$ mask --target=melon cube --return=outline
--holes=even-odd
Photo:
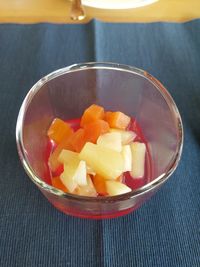
[[[106,179],[114,179],[122,174],[124,169],[124,161],[122,155],[118,152],[111,149],[88,142],[87,142],[80,153],[79,156],[80,159],[86,161],[87,165],[91,167],[94,171],[96,173],[102,176]]]

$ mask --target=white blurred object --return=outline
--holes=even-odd
[[[156,2],[159,0],[82,0],[82,4],[86,6],[97,8],[106,9],[127,9],[140,7],[155,3]]]

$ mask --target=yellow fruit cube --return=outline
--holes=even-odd
[[[61,175],[60,178],[63,184],[66,186],[70,193],[71,193],[75,190],[78,185],[78,184],[73,178],[75,174],[79,164],[79,161],[78,163],[75,159],[75,161],[70,162],[70,164],[65,164],[64,167],[64,171]]]
[[[86,186],[87,184],[87,173],[86,162],[84,161],[77,161],[77,159],[70,161],[70,163],[64,165],[64,171],[61,175],[60,178],[63,183],[68,189],[71,193],[76,189],[78,185],[82,186]]]
[[[134,142],[129,146],[131,146],[132,156],[132,165],[131,176],[134,178],[140,178],[144,176],[145,159],[146,147],[144,143]]]
[[[97,193],[92,181],[89,175],[87,177],[87,185],[83,186],[78,186],[76,190],[75,189],[75,193],[79,195],[86,196],[96,197],[97,195]]]
[[[112,128],[110,130],[111,133],[119,133],[121,135],[121,139],[122,145],[124,145],[128,144],[134,140],[136,136],[136,133],[132,131],[123,130]]]
[[[117,132],[109,132],[111,133],[107,133],[100,136],[99,137],[97,141],[97,144],[105,147],[109,148],[118,152],[121,152],[122,148],[121,134]]]
[[[87,185],[87,173],[86,162],[81,160],[79,163],[78,167],[77,168],[73,177],[73,179],[76,183],[77,181],[77,184],[83,186]]]
[[[124,184],[120,182],[116,181],[106,181],[106,183],[107,193],[111,196],[119,195],[122,194],[127,193],[132,191],[131,188],[130,188]]]
[[[94,171],[96,173],[107,179],[114,179],[121,175],[123,173],[124,169],[124,161],[122,156],[121,153],[115,151],[111,149],[88,142],[87,142],[80,153],[79,156],[80,159],[86,161],[87,165],[91,167]]]
[[[79,161],[79,158],[78,153],[68,150],[63,149],[60,154],[58,158],[59,162],[65,164],[69,164],[72,160],[76,160]]]
[[[124,159],[124,172],[129,171],[133,170],[132,169],[132,154],[130,145],[124,145],[122,148],[122,155]]]

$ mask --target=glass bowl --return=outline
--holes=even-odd
[[[181,118],[178,110],[171,96],[161,83],[156,79],[145,71],[129,66],[112,63],[85,63],[74,65],[54,71],[41,79],[31,88],[24,100],[20,109],[17,121],[16,130],[16,139],[19,156],[25,170],[32,182],[34,182],[47,199],[59,210],[66,214],[86,218],[100,219],[117,217],[133,211],[142,205],[142,203],[151,197],[171,175],[178,165],[181,155],[183,143],[183,130]],[[55,116],[65,120],[79,118],[85,109],[94,102],[103,106],[106,110],[121,111],[135,118],[141,127],[147,140],[151,158],[151,171],[147,183],[143,186],[129,193],[117,196],[107,197],[85,197],[62,192],[62,191],[51,186],[48,180],[45,178],[48,170],[46,151],[48,145],[47,130]]]

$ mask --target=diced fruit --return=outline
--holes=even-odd
[[[108,123],[111,128],[115,128],[125,130],[128,126],[130,122],[130,117],[121,112],[106,112],[105,115],[105,119]]]
[[[93,169],[89,166],[87,164],[87,174],[94,175],[92,176],[96,175],[96,174]]]
[[[107,193],[106,187],[105,178],[100,176],[101,175],[96,175],[92,178],[93,182],[93,183],[98,194],[102,195],[106,195]]]
[[[54,119],[50,126],[47,135],[48,133],[49,138],[53,140],[56,144],[58,144],[65,138],[69,137],[73,132],[73,130],[69,124],[65,122],[58,118]]]
[[[67,137],[69,138],[63,139],[63,140],[56,148],[50,156],[49,159],[48,163],[51,170],[52,171],[54,172],[59,167],[60,163],[58,159],[58,158],[60,154],[63,149],[73,150],[72,145],[71,147],[70,140],[71,136]]]
[[[129,171],[133,170],[132,169],[132,154],[130,145],[124,145],[122,148],[122,154],[124,161],[124,172]]]
[[[64,171],[62,175],[61,176],[61,180],[64,184],[69,190],[71,192],[73,192],[76,187],[76,185],[87,185],[87,180],[86,165],[85,161],[79,161],[79,159],[75,158],[68,162],[70,164],[65,164],[64,167]]]
[[[85,110],[81,119],[81,124],[80,122],[81,127],[82,127],[87,124],[97,120],[105,118],[104,117],[104,108],[95,104],[92,105]]]
[[[122,149],[121,134],[116,132],[111,132],[113,133],[107,133],[100,136],[99,137],[97,141],[97,144],[105,147],[109,148],[118,152],[121,152]]]
[[[136,133],[132,131],[123,130],[111,128],[110,131],[111,132],[116,132],[121,134],[122,145],[126,145],[133,141],[136,137]]]
[[[96,121],[89,123],[84,126],[85,134],[85,140],[87,140],[87,142],[97,143],[96,142],[99,136],[105,133],[109,132],[109,127],[108,123],[103,120],[96,120]]]
[[[79,164],[73,177],[73,179],[78,185],[83,186],[87,185],[87,175],[86,162],[81,160],[79,163]]]
[[[129,146],[131,146],[132,156],[132,167],[131,176],[134,178],[140,178],[144,176],[144,172],[145,160],[146,147],[144,143],[134,142]]]
[[[130,188],[124,184],[116,181],[106,181],[106,185],[107,191],[110,196],[113,196],[122,194],[126,193],[131,192],[131,188]]]
[[[85,134],[84,130],[80,128],[80,129],[77,130],[72,136],[71,140],[71,144],[73,148],[75,151],[80,152],[86,142],[85,138]]]
[[[64,164],[71,164],[69,163],[73,160],[75,160],[79,161],[79,157],[78,153],[68,150],[63,149],[60,154],[58,158],[59,162],[60,162]]]
[[[52,182],[52,186],[63,191],[83,196],[95,197],[99,195],[104,196],[108,195],[113,196],[131,192],[131,188],[137,188],[145,183],[143,178],[145,170],[146,146],[143,142],[144,138],[141,130],[135,119],[128,116],[121,112],[105,112],[103,107],[94,104],[86,109],[81,119],[71,120],[66,123],[60,119],[56,118],[49,127],[48,134],[50,140],[46,158],[48,161],[50,171],[49,178]],[[52,148],[53,153],[50,154]],[[139,184],[138,181],[143,182]]]
[[[65,164],[64,167],[64,171],[61,175],[60,178],[63,184],[66,186],[70,193],[71,193],[76,189],[78,185],[76,181],[74,181],[74,176],[78,167],[79,164],[80,163],[75,160],[76,161],[73,161],[69,164]]]
[[[84,196],[96,197],[97,195],[97,193],[95,188],[89,175],[87,177],[87,185],[83,186],[78,186],[76,190],[75,191],[76,194]]]
[[[67,192],[67,189],[64,185],[60,179],[60,177],[58,176],[56,177],[52,177],[52,186],[63,191],[63,192]]]
[[[93,144],[88,142],[89,143],[86,143],[79,155],[80,160],[85,160],[87,164],[88,165],[98,174],[106,178],[107,179],[114,179],[122,174],[122,173],[124,169],[124,161],[122,156],[121,153],[115,151],[98,145]]]

